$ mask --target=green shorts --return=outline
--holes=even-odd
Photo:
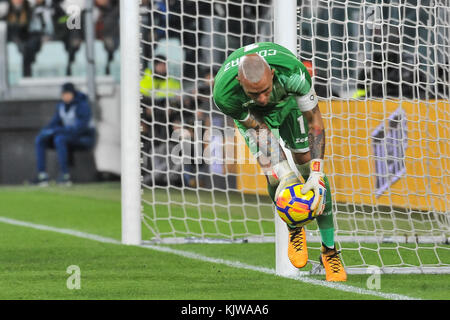
[[[291,97],[282,102],[272,109],[272,111],[260,116],[271,130],[275,137],[280,138],[284,141],[286,148],[290,149],[293,153],[305,153],[309,151],[308,132],[308,122],[300,110],[294,97]],[[238,121],[236,119],[234,122],[245,140],[247,145],[254,156],[259,151],[254,142],[250,140],[248,133],[247,134],[248,129]]]

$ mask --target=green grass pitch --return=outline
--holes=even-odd
[[[133,246],[105,243],[50,231],[40,230],[0,222],[0,299],[228,299],[346,299],[379,299],[383,297],[348,292],[245,269],[192,259],[173,254]],[[80,184],[69,188],[0,187],[0,217],[57,228],[75,230],[104,237],[120,240],[120,184]],[[167,247],[213,258],[237,261],[250,265],[274,269],[274,244],[243,243],[239,244],[194,244],[172,245]],[[403,295],[414,298],[427,299],[450,299],[450,275],[382,275],[380,292]],[[81,289],[69,290],[66,285],[69,275],[66,271],[71,264],[79,266],[81,274]],[[356,288],[366,289],[366,281],[370,275],[350,275],[346,285]],[[144,238],[152,236],[147,229],[143,228]],[[314,276],[313,279],[323,279],[323,276]]]

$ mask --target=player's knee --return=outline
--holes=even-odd
[[[56,147],[66,144],[66,138],[62,135],[56,135],[53,140],[55,147]]]
[[[41,146],[45,144],[47,139],[47,137],[46,136],[42,134],[38,134],[35,139],[35,145],[37,146]]]

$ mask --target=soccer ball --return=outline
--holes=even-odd
[[[276,202],[276,208],[278,213],[282,220],[286,222],[288,225],[303,226],[315,219],[316,210],[312,211],[311,206],[314,200],[315,195],[312,190],[308,191],[304,196],[301,192],[302,184],[297,183],[286,187],[280,194]]]

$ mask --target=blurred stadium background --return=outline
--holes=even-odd
[[[71,80],[82,92],[88,94],[95,116],[98,138],[98,142],[94,152],[80,152],[75,155],[72,176],[79,182],[95,181],[102,178],[97,172],[104,172],[109,178],[117,176],[120,172],[119,117],[120,42],[119,31],[119,1],[41,1],[17,1],[1,0],[0,5],[0,56],[1,62],[0,99],[1,127],[0,140],[2,159],[0,173],[0,184],[21,184],[30,179],[36,174],[36,168],[33,149],[34,139],[40,129],[49,122],[60,97],[61,84]],[[50,176],[55,176],[57,167],[55,155],[51,153],[48,162]],[[92,6],[92,11],[88,11],[88,5]],[[10,170],[14,163],[16,170]]]

